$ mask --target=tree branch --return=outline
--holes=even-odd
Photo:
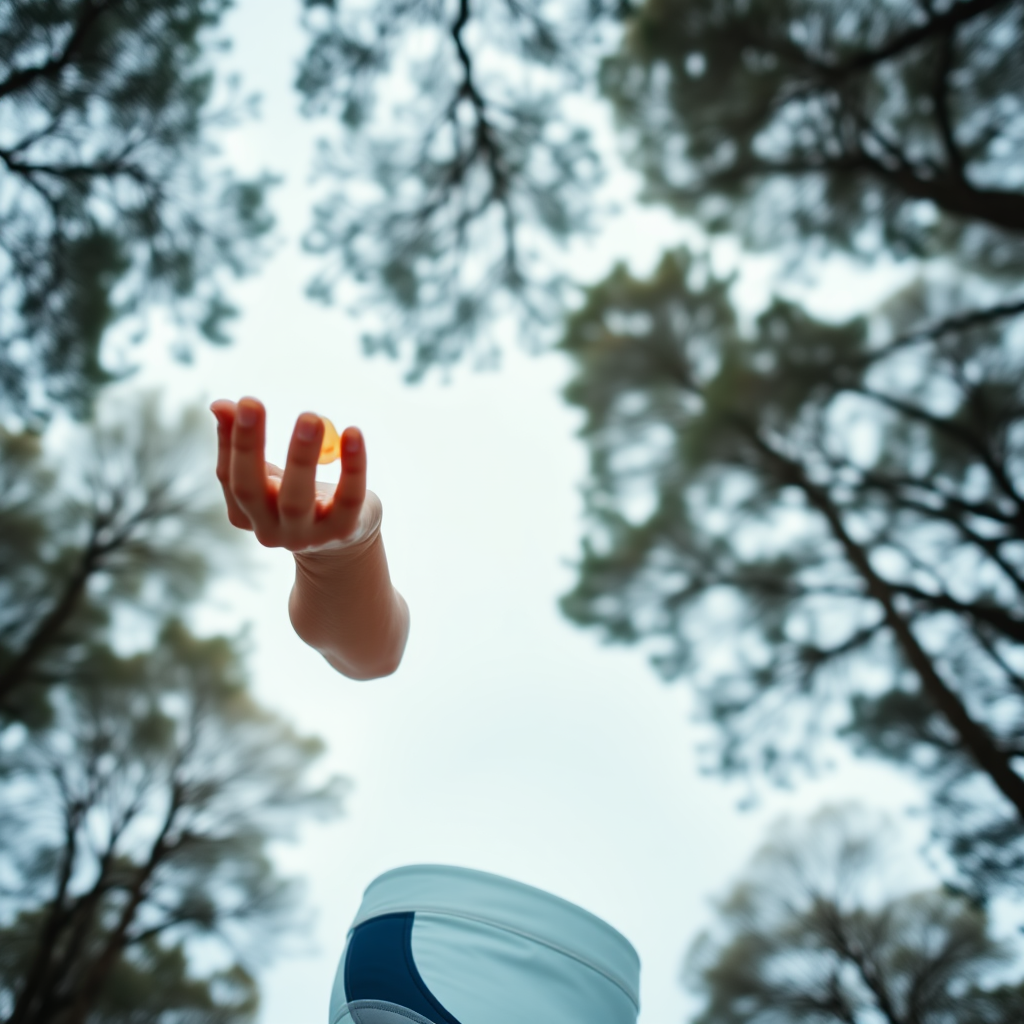
[[[956,421],[934,414],[923,408],[858,383],[845,385],[847,390],[861,394],[923,423],[958,441],[979,456],[1005,495],[1016,503],[1018,507],[1024,508],[1024,499],[1017,491],[1005,468],[980,438]]]
[[[813,660],[815,669],[836,658],[850,653],[867,643],[882,631],[886,624],[884,618],[871,625],[855,631],[847,640],[831,648],[821,648],[806,646],[802,648],[802,653]]]
[[[982,501],[972,502],[936,487],[932,479],[922,477],[885,475],[857,466],[853,467],[861,478],[861,485],[887,494],[895,502],[914,501],[897,492],[902,489],[933,495],[941,505],[933,506],[924,501],[917,502],[912,506],[946,519],[950,522],[959,522],[961,516],[972,516],[989,520],[1002,526],[1014,526],[1018,523],[1019,514],[999,508],[995,503]],[[832,459],[833,468],[846,467],[851,464]]]
[[[54,164],[32,163],[16,159],[8,152],[0,150],[0,157],[12,172],[30,178],[34,175],[44,175],[61,178],[114,177],[120,175],[125,175],[140,184],[149,185],[150,179],[143,169],[134,164],[123,162],[123,155],[91,164]]]
[[[957,500],[935,490],[923,481],[908,480],[897,482],[874,473],[863,473],[863,489],[867,491],[879,491],[892,501],[897,510],[909,510],[935,521],[946,523],[959,533],[964,540],[985,552],[992,561],[1018,591],[1024,593],[1024,579],[1000,550],[1003,544],[1015,539],[1015,536],[986,537],[973,530],[964,519],[963,515],[986,516],[980,508],[991,508]],[[897,492],[900,486],[915,487],[935,495],[944,503],[938,507]],[[1000,514],[987,516],[1001,525],[1018,525],[1018,534],[1021,528],[1015,519]]]
[[[969,603],[961,602],[947,594],[930,594],[908,584],[901,584],[889,582],[888,586],[892,592],[907,596],[936,608],[955,612],[991,626],[1008,638],[1020,642],[1024,642],[1024,621],[1014,617],[997,605],[982,603]]]
[[[952,67],[955,44],[955,29],[951,29],[941,42],[936,77],[932,91],[932,99],[943,145],[953,176],[961,182],[965,181],[963,156],[955,140],[949,108],[949,77]]]
[[[903,1018],[897,1013],[884,981],[875,965],[850,941],[838,910],[833,904],[829,903],[823,915],[836,947],[836,951],[854,965],[865,984],[874,996],[878,1010],[889,1024],[906,1024]]]
[[[136,511],[127,517],[103,540],[103,532],[113,526],[124,507],[124,495],[120,493],[109,495],[110,505],[104,512],[95,506],[89,537],[76,569],[64,584],[63,592],[51,610],[37,626],[21,652],[0,671],[0,709],[16,688],[24,683],[33,664],[56,638],[72,616],[90,577],[102,569],[106,558],[130,543],[135,530],[145,522],[179,514],[189,506],[190,499],[185,495],[176,501],[163,501],[174,481],[166,480],[158,482],[149,489],[146,499]]]
[[[853,75],[866,70],[881,62],[899,55],[936,35],[948,35],[959,25],[1010,2],[1010,0],[962,0],[952,3],[942,14],[934,15],[925,23],[901,33],[879,48],[862,53],[841,64],[829,65],[807,58],[814,66],[826,76],[830,84],[836,84]]]
[[[102,990],[122,953],[126,943],[127,933],[146,894],[150,879],[171,848],[168,837],[180,810],[180,788],[174,785],[170,803],[160,830],[155,840],[146,863],[140,867],[129,891],[129,898],[120,915],[117,924],[108,934],[104,949],[91,966],[85,981],[64,1024],[85,1024],[98,995]]]
[[[84,11],[62,52],[40,65],[17,70],[0,83],[0,99],[25,88],[39,77],[55,77],[69,64],[97,19],[106,10],[116,5],[119,0],[86,0],[83,4]]]
[[[752,177],[778,175],[861,173],[872,175],[911,197],[930,200],[946,212],[982,221],[1015,232],[1024,232],[1024,196],[1018,192],[975,188],[965,179],[959,180],[947,175],[924,178],[915,173],[912,165],[890,167],[864,151],[819,159],[793,158],[782,160],[755,159],[746,164],[708,173],[697,189],[669,185],[674,196],[697,199],[705,195],[709,188],[729,188]]]
[[[999,651],[996,644],[986,633],[985,629],[979,629],[974,632],[974,637],[995,664],[1004,673],[1011,685],[1024,694],[1024,678],[1009,665]],[[1024,754],[1023,750],[1017,754]]]
[[[74,999],[75,974],[73,968],[80,957],[83,945],[88,939],[103,898],[118,886],[112,875],[119,839],[141,807],[143,796],[141,790],[130,803],[119,823],[110,826],[104,851],[96,854],[99,866],[92,887],[78,896],[64,913],[60,926],[64,933],[48,947],[50,959],[46,988],[42,992],[42,1002],[36,1014],[27,1018],[26,1024],[35,1020],[48,1021],[58,1009],[66,1007]],[[82,817],[97,806],[103,784],[97,773],[97,760],[93,756],[88,765],[89,793],[76,801],[67,801],[81,807]],[[70,792],[63,779],[63,760],[53,763],[53,772],[61,791],[70,797]]]
[[[924,341],[938,339],[944,335],[967,330],[1000,319],[1011,318],[1024,313],[1024,300],[1015,300],[987,308],[973,310],[946,318],[934,324],[902,334],[879,349],[866,354],[855,365],[867,364],[875,361],[898,349]]]
[[[470,0],[460,0],[459,14],[451,29],[451,33],[464,74],[457,99],[468,98],[473,106],[477,121],[476,140],[477,150],[484,150],[493,183],[490,197],[503,208],[506,249],[506,264],[514,274],[518,265],[513,212],[508,198],[510,189],[510,174],[504,163],[502,148],[496,137],[494,128],[486,114],[486,104],[474,81],[470,56],[461,35],[470,17]]]
[[[42,619],[19,654],[0,673],[0,709],[14,690],[24,682],[33,664],[58,635],[73,614],[89,579],[99,568],[103,552],[99,539],[102,524],[97,518],[93,524],[89,539],[80,559],[78,567],[65,582],[63,590],[50,612]]]
[[[810,503],[825,519],[851,565],[861,577],[869,595],[877,601],[901,651],[917,674],[924,690],[960,737],[964,747],[1014,807],[1019,817],[1024,821],[1024,781],[1013,768],[1010,757],[996,743],[988,731],[973,719],[958,695],[948,687],[895,605],[896,594],[891,586],[874,571],[866,552],[849,534],[838,510],[825,489],[814,484],[807,477],[802,466],[778,451],[763,438],[755,425],[740,414],[733,414],[733,422],[770,464],[781,480],[800,489]]]
[[[43,988],[51,980],[53,956],[58,944],[58,937],[69,919],[69,913],[64,901],[75,864],[76,838],[83,808],[72,802],[67,805],[65,817],[65,836],[57,887],[52,899],[46,922],[40,932],[36,947],[36,952],[31,965],[26,972],[24,984],[18,995],[6,1024],[22,1024],[37,1007],[39,998],[49,999],[48,989]]]

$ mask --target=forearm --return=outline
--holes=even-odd
[[[392,585],[379,527],[365,540],[351,547],[295,553],[296,575],[289,602],[291,622],[299,637],[320,652],[333,667],[351,679],[370,679],[388,675],[396,670],[403,654],[409,627],[409,612],[405,601]]]

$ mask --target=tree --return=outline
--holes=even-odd
[[[617,641],[658,640],[663,674],[694,678],[721,739],[719,764],[725,771],[762,769],[777,777],[816,755],[807,735],[836,732],[922,772],[930,780],[946,837],[974,891],[986,892],[1024,870],[1024,706],[1020,339],[1024,141],[1024,4],[1010,0],[712,0],[665,0],[571,8],[467,2],[377,6],[380,20],[327,3],[308,3],[314,40],[300,83],[312,113],[335,112],[344,122],[352,174],[378,191],[321,213],[312,248],[335,252],[421,322],[370,341],[395,355],[410,337],[413,376],[460,357],[467,344],[453,322],[480,334],[483,312],[509,285],[499,274],[455,317],[466,275],[484,268],[487,217],[506,212],[505,225],[528,225],[532,208],[508,197],[539,195],[525,172],[549,136],[518,137],[519,108],[502,95],[526,95],[537,53],[555,76],[586,71],[615,21],[625,25],[620,47],[601,64],[600,82],[647,183],[647,196],[703,227],[803,263],[833,252],[916,261],[918,282],[861,322],[831,324],[778,297],[747,332],[729,289],[700,258],[669,256],[649,282],[617,270],[571,319],[562,348],[577,361],[567,398],[583,411],[591,461],[586,504],[593,529],[565,612]],[[413,99],[400,92],[387,118],[373,107],[385,80],[393,85],[410,66],[421,71]],[[481,86],[479,54],[500,50],[519,58],[518,76],[492,56],[492,86]],[[588,25],[594,44],[575,62],[563,43],[571,26]],[[543,101],[547,132],[578,123],[552,101]],[[575,199],[582,178],[558,179]],[[551,39],[544,52],[519,42]]]
[[[4,541],[4,716],[0,721],[0,1016],[4,1024],[155,1024],[251,1021],[259,1002],[246,951],[255,936],[262,947],[295,917],[296,891],[276,873],[267,848],[311,816],[335,813],[341,791],[339,779],[316,782],[311,773],[322,747],[255,702],[246,685],[242,637],[200,636],[185,619],[227,544],[215,494],[196,490],[195,479],[213,480],[209,465],[195,457],[201,423],[194,412],[178,423],[163,423],[152,402],[145,409],[122,408],[120,420],[94,429],[93,446],[79,445],[83,484],[49,471],[35,439],[6,435],[0,464],[8,476],[0,527]]]
[[[200,596],[214,571],[227,568],[225,554],[232,537],[219,505],[211,498],[200,446],[204,422],[196,409],[171,426],[161,422],[156,398],[149,396],[122,419],[109,418],[98,428],[72,439],[73,454],[60,461],[74,465],[78,472],[58,471],[52,459],[45,458],[41,438],[28,433],[0,434],[0,660],[0,714],[35,725],[47,719],[49,687],[63,681],[69,667],[93,638],[113,635],[118,617],[128,611],[152,625],[165,619],[169,608],[185,606]]]
[[[565,601],[570,615],[624,641],[659,635],[669,647],[659,664],[667,676],[701,675],[707,712],[722,728],[721,764],[726,770],[756,766],[778,775],[804,756],[808,732],[843,731],[857,746],[914,766],[933,782],[941,829],[976,895],[1019,876],[1023,862],[1022,688],[1020,350],[1022,205],[1024,7],[1012,2],[876,3],[648,0],[631,19],[620,52],[603,63],[602,80],[647,181],[647,195],[704,226],[804,264],[833,251],[918,261],[919,281],[861,322],[830,325],[777,297],[745,333],[726,282],[712,280],[701,261],[669,259],[648,283],[619,271],[595,291],[566,338],[580,370],[568,393],[586,412],[592,464],[588,504],[604,546],[586,548],[578,587]],[[711,651],[699,633],[713,620],[738,647]],[[645,491],[655,511],[648,516],[629,491]]]
[[[1024,383],[1019,330],[1021,307],[990,308],[924,323],[920,292],[905,293],[886,310],[887,321],[904,328],[888,336],[871,331],[865,319],[837,325],[815,320],[795,304],[777,298],[745,332],[730,299],[730,281],[716,279],[703,258],[668,256],[650,280],[638,280],[621,268],[595,290],[571,321],[562,347],[576,363],[566,398],[582,410],[591,466],[585,496],[590,525],[575,589],[562,600],[567,615],[618,642],[649,641],[656,649],[655,663],[665,677],[690,680],[719,736],[717,765],[723,772],[758,771],[778,779],[815,760],[815,737],[836,733],[912,768],[930,780],[945,831],[965,875],[980,893],[1016,878],[1024,864],[1024,683],[1020,650],[1024,632],[1022,411]]]
[[[312,42],[298,82],[310,116],[338,118],[341,137],[322,152],[321,171],[345,184],[318,207],[307,245],[325,260],[313,292],[326,298],[347,272],[366,284],[350,301],[361,312],[374,311],[364,340],[369,350],[408,357],[410,379],[419,379],[432,365],[449,366],[467,353],[493,354],[493,317],[520,308],[519,333],[543,345],[552,321],[575,295],[571,273],[559,274],[551,243],[594,224],[594,187],[602,171],[593,148],[586,103],[594,76],[618,115],[622,141],[646,179],[646,197],[703,226],[807,264],[830,250],[944,261],[981,277],[996,293],[1016,288],[1024,255],[1024,193],[1017,169],[1024,163],[1023,9],[1017,0],[854,0],[659,0],[553,5],[509,0],[341,5],[329,0],[306,0]]]
[[[891,825],[851,808],[831,808],[800,825],[784,822],[752,861],[743,878],[718,907],[718,921],[692,947],[687,972],[691,985],[704,996],[705,1006],[693,1024],[852,1024],[867,1020],[896,1024],[1013,1024],[1024,1015],[1024,986],[993,984],[992,975],[1012,963],[1013,949],[993,938],[984,912],[961,896],[939,889],[880,896],[880,881],[892,860]]]
[[[1012,282],[1024,260],[1024,191],[1018,170],[1024,160],[1024,6],[1014,0],[852,0],[647,0],[630,22],[622,49],[602,66],[602,89],[615,105],[652,200],[665,203],[713,231],[730,230],[758,248],[797,250],[815,257],[830,246],[868,256],[950,257],[976,270]]]
[[[525,337],[546,338],[563,311],[569,280],[556,270],[551,242],[586,229],[599,168],[586,121],[571,105],[591,76],[602,28],[630,8],[628,3],[586,0],[554,7],[539,0],[395,0],[350,4],[327,0],[305,0],[311,43],[297,82],[309,116],[337,118],[340,135],[333,143],[323,142],[320,171],[338,184],[318,206],[306,246],[324,258],[312,294],[329,299],[346,274],[364,285],[350,302],[364,314],[368,302],[374,315],[364,319],[366,349],[407,359],[409,380],[417,380],[433,366],[449,367],[469,352],[486,362],[495,356],[494,320],[511,314]]]
[[[272,224],[263,201],[269,178],[242,182],[210,160],[213,129],[236,115],[212,108],[214,81],[203,48],[231,0],[22,0],[0,7],[0,355],[0,398],[18,417],[43,417],[55,401],[84,416],[97,387],[113,374],[101,357],[101,345],[115,319],[129,316],[144,330],[144,313],[158,303],[171,314],[183,332],[183,353],[192,327],[214,342],[226,341],[225,320],[233,313],[224,292],[227,276],[252,270],[261,251],[257,242]]]

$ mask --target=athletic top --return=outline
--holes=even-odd
[[[538,889],[493,874],[449,866],[417,865],[386,872],[368,886],[341,958],[331,998],[329,1024],[635,1024],[639,1006],[639,958],[630,943],[614,928],[582,908]]]

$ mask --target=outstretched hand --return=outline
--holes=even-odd
[[[366,458],[364,440],[358,428],[348,427],[341,436],[342,474],[336,489],[315,480],[324,427],[318,415],[303,412],[295,424],[284,470],[264,460],[266,414],[263,404],[248,396],[237,403],[221,399],[210,405],[218,423],[217,475],[224,492],[229,520],[236,527],[252,530],[261,545],[285,548],[293,552],[351,544],[362,535],[361,518],[365,503],[378,500],[366,491]]]

